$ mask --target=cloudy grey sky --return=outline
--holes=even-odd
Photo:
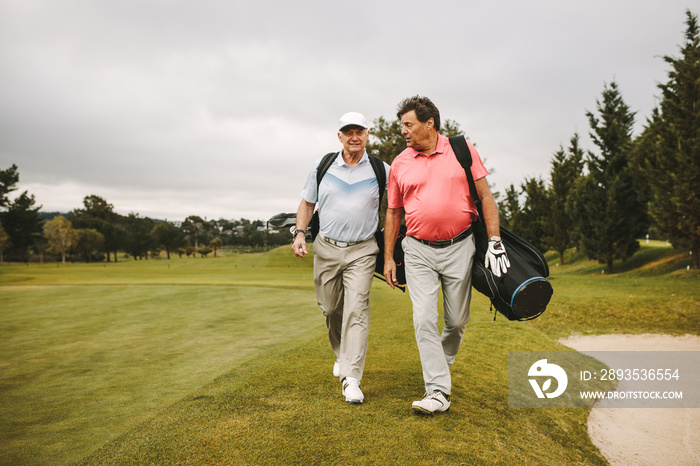
[[[82,206],[83,197],[94,194],[105,198],[119,212],[179,221],[192,214],[214,219],[266,219],[277,212],[295,212],[304,180],[317,157],[340,148],[336,134],[338,116],[347,111],[360,111],[372,120],[380,116],[394,118],[397,102],[417,93],[432,98],[444,117],[457,121],[495,172],[489,177],[498,192],[528,176],[547,176],[552,154],[577,131],[590,149],[586,110],[594,110],[606,82],[617,81],[627,104],[637,113],[638,131],[656,103],[659,82],[666,81],[668,68],[661,56],[678,55],[690,1],[602,0],[574,1],[366,0],[235,1],[108,0],[0,0],[0,169],[18,164],[21,191],[28,190],[47,211],[68,211]]]

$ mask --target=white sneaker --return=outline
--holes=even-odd
[[[419,413],[428,414],[432,414],[436,412],[445,412],[449,410],[450,406],[450,396],[443,393],[442,391],[434,390],[435,391],[430,391],[425,394],[423,399],[419,401],[414,401],[412,404],[412,410]]]
[[[334,377],[338,377],[340,376],[339,369],[339,361],[337,358],[336,360],[333,367],[333,373]]]
[[[342,383],[342,395],[345,396],[345,401],[351,404],[360,404],[364,401],[364,396],[362,392],[359,387],[360,383],[357,379],[350,377],[346,377]]]

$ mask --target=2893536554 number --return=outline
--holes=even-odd
[[[638,380],[645,381],[649,380],[650,381],[656,380],[661,381],[666,380],[666,381],[674,379],[679,381],[679,373],[678,369],[601,369],[601,380],[618,381]]]

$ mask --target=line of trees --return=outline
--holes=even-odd
[[[33,195],[24,192],[14,200],[10,200],[9,194],[16,189],[19,178],[17,166],[13,165],[8,169],[0,171],[0,215],[0,260],[29,261],[31,256],[37,256],[42,262],[47,254],[54,255],[63,262],[67,260],[98,261],[117,261],[119,251],[137,259],[147,259],[164,251],[168,259],[174,254],[191,257],[198,255],[206,258],[211,252],[216,258],[218,250],[225,246],[252,248],[266,248],[288,243],[290,236],[263,229],[263,221],[235,220],[206,220],[198,216],[191,216],[178,225],[171,222],[142,217],[134,213],[124,216],[114,212],[114,206],[96,194],[84,197],[83,206],[64,215],[40,213],[41,206],[37,206]]]
[[[640,247],[637,239],[644,235],[667,240],[676,248],[690,250],[693,268],[700,269],[700,199],[697,194],[700,183],[700,37],[697,16],[687,11],[685,38],[678,57],[664,56],[664,61],[670,65],[667,82],[657,85],[661,91],[660,105],[652,111],[639,137],[632,136],[635,115],[626,104],[616,81],[604,86],[601,99],[596,102],[596,112],[586,112],[591,130],[589,134],[597,150],[584,152],[580,146],[579,136],[574,134],[567,149],[560,148],[552,158],[549,186],[541,179],[526,179],[518,191],[512,184],[506,192],[506,199],[502,205],[505,224],[545,250],[551,249],[559,252],[563,264],[565,250],[575,245],[590,258],[605,264],[607,272],[613,273],[613,260],[629,258]],[[518,204],[518,193],[526,197],[521,208]]]
[[[697,16],[687,10],[685,40],[679,57],[664,56],[664,61],[670,65],[667,82],[660,84],[661,100],[637,138],[633,136],[635,113],[628,107],[616,82],[605,84],[601,98],[596,101],[596,110],[586,112],[590,127],[590,136],[596,151],[584,151],[578,134],[573,135],[567,148],[561,147],[553,154],[548,182],[540,177],[528,178],[518,187],[511,184],[503,194],[496,192],[502,225],[518,233],[542,250],[552,250],[559,253],[560,263],[565,264],[565,250],[576,246],[590,258],[606,264],[607,273],[613,273],[613,260],[627,259],[640,248],[637,239],[646,234],[669,240],[675,248],[691,249],[693,268],[700,268],[700,199],[698,195],[700,184],[700,39]],[[389,163],[405,146],[399,119],[389,121],[381,117],[375,120],[368,150]],[[461,133],[458,123],[448,120],[441,134],[453,136]]]
[[[632,136],[635,115],[624,102],[617,83],[613,82],[605,86],[595,112],[587,112],[591,130],[590,136],[598,151],[584,151],[581,147],[579,134],[574,134],[567,149],[561,147],[552,157],[549,184],[540,178],[526,178],[519,189],[512,185],[506,190],[505,199],[500,204],[503,225],[521,235],[542,250],[553,250],[559,253],[561,265],[565,263],[565,251],[575,245],[590,258],[606,264],[607,272],[613,273],[613,260],[627,259],[639,249],[638,239],[651,229],[647,206],[634,182],[633,154],[637,144]],[[521,195],[524,195],[524,203],[520,203]]]

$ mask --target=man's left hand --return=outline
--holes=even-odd
[[[485,267],[488,268],[490,267],[493,274],[499,277],[507,272],[507,270],[510,266],[510,262],[507,256],[504,245],[501,240],[489,240],[489,245],[485,257]]]

